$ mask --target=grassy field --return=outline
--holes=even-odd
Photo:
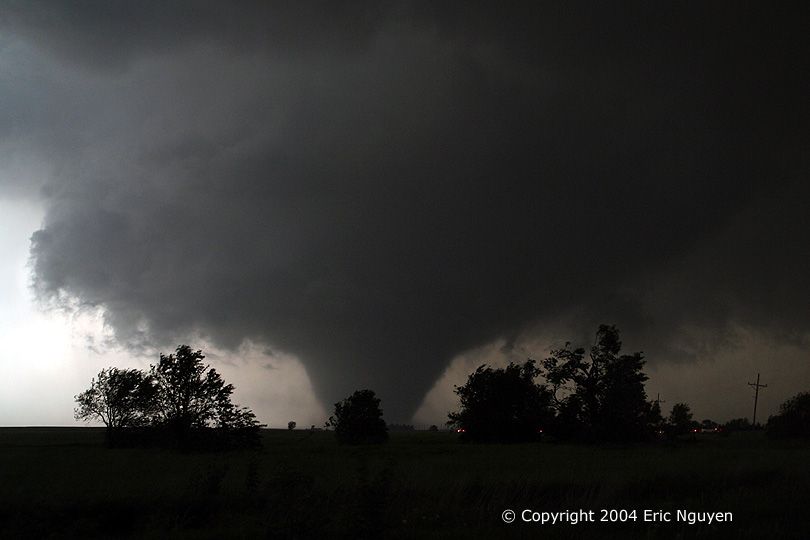
[[[265,431],[263,450],[185,454],[159,449],[104,449],[102,431],[90,428],[0,428],[0,538],[494,538],[810,538],[810,445],[768,441],[758,433],[686,441],[676,446],[575,446],[547,443],[516,445],[475,445],[458,443],[454,434],[422,432],[395,434],[387,445],[372,447],[340,447],[329,432]],[[602,509],[637,510],[638,521],[545,525],[521,522],[521,511],[594,510],[597,521]],[[644,509],[675,511],[733,512],[732,523],[703,524],[642,522]],[[506,525],[500,516],[506,508],[518,512],[516,522]]]

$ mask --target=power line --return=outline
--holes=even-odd
[[[752,422],[752,426],[756,427],[756,417],[758,398],[759,388],[767,388],[767,384],[760,384],[760,373],[757,374],[757,379],[756,383],[748,383],[748,385],[755,388],[755,392],[753,413]]]

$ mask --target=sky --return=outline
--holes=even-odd
[[[627,351],[645,351],[649,395],[689,403],[699,417],[719,420],[750,415],[752,381],[762,373],[761,415],[772,414],[783,400],[810,387],[810,249],[808,245],[808,8],[751,4],[732,8],[709,2],[604,5],[577,2],[455,6],[414,2],[272,6],[259,2],[49,2],[8,0],[0,10],[0,362],[6,376],[0,391],[0,424],[72,425],[72,399],[104,365],[144,367],[182,342],[207,351],[209,360],[237,389],[235,398],[272,426],[323,424],[334,402],[363,387],[378,392],[388,421],[441,424],[455,404],[453,390],[478,364],[540,359],[567,341],[588,346],[600,322],[619,325]]]

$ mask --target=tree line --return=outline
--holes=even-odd
[[[676,403],[664,418],[658,401],[648,400],[644,385],[648,378],[643,371],[645,361],[642,353],[622,354],[619,330],[614,326],[600,325],[591,348],[572,348],[569,342],[539,363],[531,358],[522,364],[510,363],[502,369],[483,364],[470,374],[466,383],[455,388],[460,404],[459,410],[448,414],[448,423],[463,439],[476,442],[526,442],[549,436],[562,440],[586,442],[672,440],[691,431],[724,431],[712,421],[695,422],[688,404]],[[86,391],[76,396],[76,419],[102,421],[105,425],[107,443],[113,445],[147,441],[183,447],[202,446],[233,447],[257,445],[260,441],[259,430],[262,426],[250,409],[232,404],[233,386],[224,382],[218,372],[202,362],[204,355],[183,344],[172,354],[163,356],[147,370],[109,368],[101,371]],[[385,424],[380,400],[372,390],[363,389],[335,404],[334,413],[326,423],[341,444],[385,443],[389,430],[413,430],[413,426]],[[768,423],[768,435],[774,437],[810,437],[810,394],[803,393],[787,401]],[[755,428],[743,418],[726,423],[726,431]],[[289,422],[288,429],[293,430],[296,422]]]
[[[596,440],[635,440],[651,438],[666,428],[684,429],[678,415],[685,406],[676,406],[672,424],[664,421],[657,403],[647,401],[643,383],[647,379],[642,370],[644,363],[642,354],[620,355],[621,343],[618,330],[613,326],[601,325],[598,330],[596,343],[587,354],[584,348],[571,349],[570,343],[555,351],[539,366],[531,359],[521,365],[513,364],[498,369],[483,364],[470,375],[465,385],[455,388],[460,401],[460,410],[449,414],[448,425],[454,427],[465,440],[484,442],[520,442],[534,440],[546,433],[565,439]],[[359,390],[335,405],[335,413],[326,424],[334,428],[338,441],[352,444],[384,442],[388,438],[388,432],[380,406],[380,400],[372,390]],[[536,381],[542,374],[546,380],[545,385]]]
[[[710,420],[695,421],[687,403],[676,403],[665,417],[658,401],[648,399],[644,384],[648,379],[643,370],[645,361],[642,353],[621,354],[620,332],[615,326],[599,325],[594,345],[589,348],[572,348],[569,342],[539,363],[531,358],[522,364],[509,363],[504,369],[483,364],[470,374],[465,384],[455,388],[461,408],[448,414],[448,425],[455,429],[463,440],[478,442],[527,442],[550,436],[557,440],[587,442],[613,441],[617,442],[674,440],[687,434],[705,431],[724,433],[739,430],[756,429],[745,419],[735,419],[722,426]],[[352,444],[383,442],[388,438],[379,398],[370,390],[361,390],[335,405],[335,414],[326,425],[333,427],[339,441]],[[768,420],[767,432],[770,437],[810,437],[810,393],[797,396],[783,404],[779,413]]]
[[[550,435],[559,440],[580,441],[630,441],[671,440],[689,433],[698,433],[705,430],[727,434],[731,431],[757,429],[745,419],[735,419],[722,426],[708,419],[697,423],[687,403],[676,403],[665,418],[658,401],[648,399],[644,385],[647,379],[643,370],[645,361],[642,353],[621,354],[620,334],[616,326],[600,325],[591,349],[572,348],[570,343],[551,352],[539,365],[531,359],[520,365],[511,363],[502,370],[483,365],[470,375],[466,383],[455,390],[460,400],[461,410],[449,414],[449,424],[455,427],[466,440],[512,442],[534,440],[541,436]],[[771,438],[792,437],[810,437],[810,393],[801,393],[783,404],[777,414],[769,418],[766,432]]]
[[[664,420],[658,402],[648,400],[644,386],[647,377],[643,371],[645,363],[642,353],[621,354],[622,343],[616,326],[600,325],[595,342],[589,349],[571,347],[570,343],[552,352],[539,364],[531,358],[522,364],[511,363],[502,370],[483,365],[470,375],[467,382],[455,390],[460,400],[461,410],[449,414],[450,423],[467,439],[477,441],[522,442],[550,435],[558,439],[588,441],[624,441],[647,440],[665,435],[675,435],[688,429],[691,416],[685,421],[681,414],[689,408],[684,404],[676,404],[668,420]],[[542,376],[544,383],[536,382]]]

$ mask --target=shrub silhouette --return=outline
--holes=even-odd
[[[334,427],[337,440],[344,444],[372,444],[385,442],[388,438],[388,430],[380,408],[380,400],[373,391],[367,389],[357,391],[342,401],[335,404],[335,412],[328,422],[330,426]]]
[[[388,428],[389,432],[410,432],[415,431],[415,426],[408,424],[388,424]]]

